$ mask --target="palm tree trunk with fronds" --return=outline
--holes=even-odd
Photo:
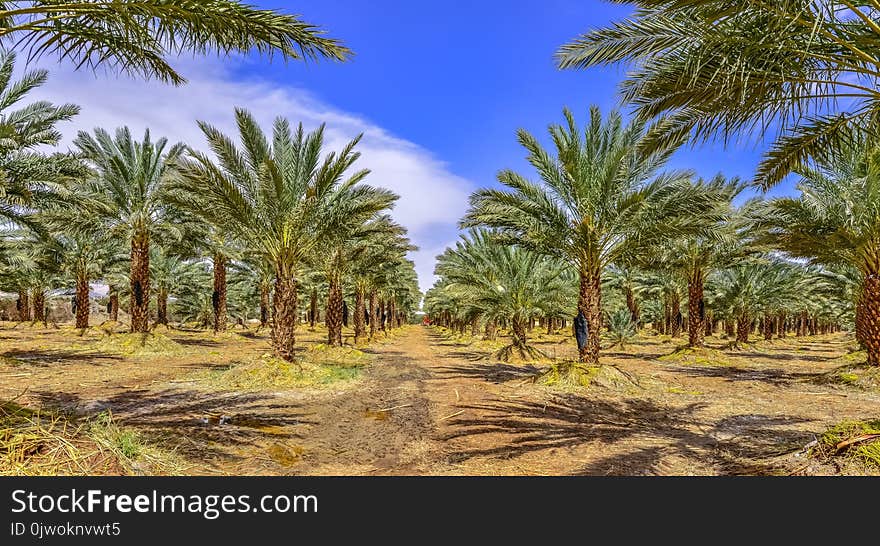
[[[16,302],[18,314],[18,320],[22,322],[26,322],[31,320],[31,311],[28,291],[26,290],[19,290],[17,302]]]
[[[601,280],[598,268],[582,268],[580,274],[580,282],[578,304],[578,309],[586,319],[588,334],[586,344],[579,351],[579,362],[594,365],[598,363],[600,347],[601,317]]]
[[[298,318],[297,311],[297,283],[294,277],[288,274],[276,274],[275,287],[273,298],[273,305],[274,309],[271,334],[273,350],[276,356],[287,361],[294,361],[295,333]]]
[[[213,258],[213,266],[214,282],[213,287],[212,302],[214,314],[214,333],[226,332],[228,323],[227,314],[227,284],[226,280],[227,272],[227,262],[226,257],[218,253]]]
[[[366,333],[365,320],[366,309],[365,308],[365,290],[361,287],[356,287],[354,318],[354,338],[355,344],[359,343],[364,337]]]
[[[763,319],[763,332],[764,340],[767,341],[772,340],[773,336],[773,321],[770,315],[765,315]]]
[[[136,333],[146,333],[150,332],[149,317],[150,285],[149,260],[149,250],[150,244],[148,232],[141,232],[134,235],[131,242],[131,269],[130,282],[131,294],[130,298],[131,332]]]
[[[270,287],[261,283],[260,290],[260,328],[267,326],[269,322],[270,294]]]
[[[168,293],[168,289],[164,286],[159,286],[157,293],[157,316],[156,325],[168,325],[168,315],[167,311]]]
[[[692,273],[689,279],[688,286],[688,319],[689,325],[688,329],[689,347],[704,347],[704,342],[706,315],[705,311],[704,300],[703,272],[700,268]]]
[[[316,288],[313,288],[310,295],[309,320],[310,325],[310,329],[314,330],[316,324],[318,312],[318,293]]]
[[[379,300],[379,314],[378,318],[379,322],[379,329],[381,329],[383,333],[386,333],[386,303],[384,299]]]
[[[785,339],[787,332],[787,321],[785,312],[780,312],[777,319],[777,339]]]
[[[41,322],[45,324],[47,322],[46,315],[46,310],[45,293],[40,289],[34,289],[30,298],[33,306],[33,322]]]
[[[736,332],[736,343],[748,343],[752,325],[751,319],[747,312],[741,312],[737,319]]]
[[[109,309],[108,313],[110,321],[118,322],[119,302],[119,297],[118,292],[115,287],[111,286],[109,288]]]
[[[343,303],[341,283],[338,274],[334,273],[330,275],[327,305],[325,313],[325,319],[328,332],[328,344],[331,346],[341,346],[342,330],[342,323]]]
[[[89,327],[90,304],[89,299],[89,283],[88,276],[84,269],[80,269],[77,273],[76,278],[75,299],[76,303],[75,326],[78,329],[84,329]]]
[[[371,290],[369,296],[369,310],[370,314],[369,325],[369,339],[373,341],[377,328],[378,313],[377,298],[377,294],[376,290]]]

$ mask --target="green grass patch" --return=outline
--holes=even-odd
[[[811,450],[810,455],[827,462],[837,458],[842,458],[848,461],[859,463],[874,469],[880,469],[880,419],[869,421],[845,421],[830,428],[818,438],[818,444]]]
[[[818,378],[817,382],[821,384],[844,386],[849,387],[853,387],[866,390],[876,390],[880,389],[880,367],[873,366],[869,366],[863,364],[850,364],[839,367],[824,374]]]

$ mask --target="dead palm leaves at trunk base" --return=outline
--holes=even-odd
[[[78,421],[62,414],[26,408],[10,401],[0,403],[0,475],[127,475],[143,473],[154,474],[179,474],[185,471],[174,456],[149,446],[137,432],[118,426],[109,414],[101,414],[93,419]]]
[[[177,354],[183,351],[182,346],[163,334],[152,333],[129,333],[127,334],[117,334],[104,337],[95,344],[94,349],[101,352],[131,356],[164,356]]]
[[[548,357],[544,352],[528,344],[524,345],[511,344],[501,348],[494,353],[493,357],[504,362],[515,363],[533,363],[548,359]]]
[[[576,389],[584,387],[595,386],[620,391],[630,392],[640,390],[641,386],[635,378],[612,365],[589,366],[573,361],[565,361],[552,364],[537,381],[543,385],[567,389]]]
[[[251,361],[236,363],[224,370],[209,372],[207,376],[202,376],[202,384],[210,389],[219,390],[260,391],[278,389],[313,388],[338,387],[342,384],[353,382],[360,377],[362,370],[371,360],[370,355],[361,351],[345,347],[335,348],[325,346],[313,348],[292,363],[267,354]]]

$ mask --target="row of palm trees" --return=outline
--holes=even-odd
[[[873,283],[878,258],[876,242],[880,228],[878,150],[866,139],[854,141],[830,161],[817,161],[797,170],[799,198],[753,199],[734,205],[745,185],[719,176],[710,180],[696,179],[692,173],[663,170],[674,145],[659,150],[648,145],[654,130],[638,119],[626,124],[616,112],[604,118],[595,107],[586,126],[580,130],[567,110],[564,124],[549,128],[554,150],[544,149],[533,136],[521,130],[519,137],[538,176],[538,183],[510,170],[499,173],[502,188],[476,191],[462,225],[472,229],[456,247],[440,255],[436,272],[440,279],[426,297],[426,310],[436,323],[458,326],[483,323],[490,338],[500,323],[511,329],[512,346],[524,346],[526,325],[539,317],[550,330],[577,315],[584,317],[589,335],[579,354],[581,363],[595,364],[599,358],[602,327],[622,322],[616,318],[624,308],[633,324],[651,322],[659,331],[676,336],[686,329],[690,346],[697,347],[720,325],[738,342],[746,342],[756,329],[766,338],[792,331],[803,334],[853,327],[872,364],[880,364],[879,294]]]
[[[234,270],[234,287],[250,284],[254,290],[239,290],[234,308],[245,315],[259,306],[261,322],[271,324],[273,350],[284,359],[293,358],[296,326],[302,319],[299,291],[309,290],[314,321],[319,289],[326,295],[325,314],[329,345],[341,345],[345,296],[351,294],[356,342],[366,338],[366,324],[397,325],[416,309],[420,299],[413,265],[405,255],[414,248],[389,213],[399,196],[363,182],[370,172],[355,169],[357,138],[337,152],[326,151],[323,126],[309,133],[279,117],[268,136],[246,110],[235,110],[238,133],[234,139],[205,123],[200,123],[211,155],[146,134],[137,140],[125,126],[112,134],[103,129],[77,135],[70,154],[45,155],[34,147],[58,143],[57,124],[74,116],[77,107],[35,103],[11,110],[47,78],[44,72],[30,73],[17,83],[11,80],[15,55],[0,53],[0,109],[10,134],[4,160],[7,174],[24,176],[20,191],[4,193],[1,213],[14,228],[0,232],[0,283],[4,289],[18,294],[19,318],[45,321],[45,295],[58,288],[75,288],[76,327],[89,327],[89,285],[98,280],[109,286],[110,318],[117,319],[121,295],[131,318],[131,332],[144,333],[169,320],[168,300],[179,302],[184,317],[205,317],[205,301],[211,304],[214,331],[226,331],[228,311],[228,270]],[[207,263],[213,279],[204,279]]]

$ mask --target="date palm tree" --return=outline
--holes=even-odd
[[[153,141],[148,130],[141,141],[134,141],[128,127],[117,129],[115,136],[102,129],[96,129],[93,134],[80,132],[74,143],[79,152],[95,173],[80,190],[80,194],[100,220],[104,230],[110,236],[125,240],[130,248],[130,296],[131,332],[146,333],[150,331],[149,308],[151,294],[150,277],[150,245],[153,238],[173,240],[182,238],[184,230],[177,222],[168,222],[168,208],[164,200],[177,162],[185,151],[183,144],[169,146],[165,138]]]
[[[756,181],[768,188],[810,158],[825,160],[856,134],[876,134],[880,128],[880,53],[878,42],[877,2],[766,0],[731,2],[727,0],[634,0],[625,2],[638,8],[631,17],[585,34],[562,47],[557,54],[560,68],[581,68],[625,62],[631,68],[619,91],[624,102],[634,106],[641,120],[658,119],[657,130],[645,144],[649,149],[689,135],[698,141],[744,132],[764,133],[771,129],[777,137],[756,172]]]
[[[343,61],[351,52],[335,39],[325,37],[323,31],[295,16],[253,7],[237,0],[147,0],[79,1],[34,0],[0,2],[0,42],[25,49],[31,58],[53,54],[80,67],[95,69],[106,66],[135,75],[180,84],[186,80],[169,64],[167,58],[187,52],[224,55],[254,51],[264,55],[279,55],[286,59],[311,59],[322,57]]]
[[[816,163],[797,172],[800,176],[797,187],[801,194],[798,198],[778,198],[770,201],[759,216],[758,224],[767,229],[766,238],[791,255],[809,260],[817,264],[839,268],[853,268],[858,272],[859,286],[856,310],[856,334],[859,342],[867,349],[869,365],[880,365],[880,149],[863,140],[846,147],[831,160]]]
[[[503,239],[547,255],[564,257],[579,274],[578,310],[586,319],[589,332],[588,341],[579,354],[580,363],[594,364],[598,361],[601,321],[601,284],[603,271],[609,265],[666,240],[697,232],[715,220],[715,189],[691,182],[689,173],[660,171],[675,148],[671,146],[647,155],[639,151],[645,136],[645,125],[638,122],[626,124],[617,112],[604,119],[598,108],[592,107],[587,127],[581,132],[569,110],[564,110],[565,124],[550,126],[550,133],[555,149],[555,155],[544,149],[534,136],[521,129],[518,134],[520,144],[528,150],[528,160],[538,173],[542,182],[535,183],[510,170],[501,171],[498,178],[506,189],[482,189],[472,195],[470,209],[463,222],[464,226],[484,225],[499,229]]]
[[[70,120],[79,112],[79,108],[71,104],[57,106],[45,101],[20,105],[27,95],[44,84],[49,76],[45,70],[27,71],[17,80],[13,80],[16,58],[14,53],[0,49],[0,219],[23,225],[35,226],[30,216],[38,205],[57,200],[64,193],[67,182],[84,174],[81,163],[66,154],[45,155],[36,149],[41,146],[53,146],[59,142],[61,135],[56,128],[59,123]]]
[[[252,253],[272,264],[274,275],[272,342],[275,355],[286,360],[293,360],[298,317],[297,302],[297,280],[307,262],[333,233],[350,218],[357,218],[376,213],[386,204],[384,200],[352,198],[359,195],[369,195],[377,190],[361,183],[370,172],[366,170],[348,172],[361,155],[354,150],[360,138],[353,139],[339,151],[324,155],[324,126],[307,134],[301,125],[293,132],[287,120],[280,118],[275,121],[270,141],[249,112],[237,108],[240,148],[231,139],[206,123],[199,124],[218,163],[205,154],[193,151],[181,167],[181,178],[173,200],[209,223],[237,238]]]

